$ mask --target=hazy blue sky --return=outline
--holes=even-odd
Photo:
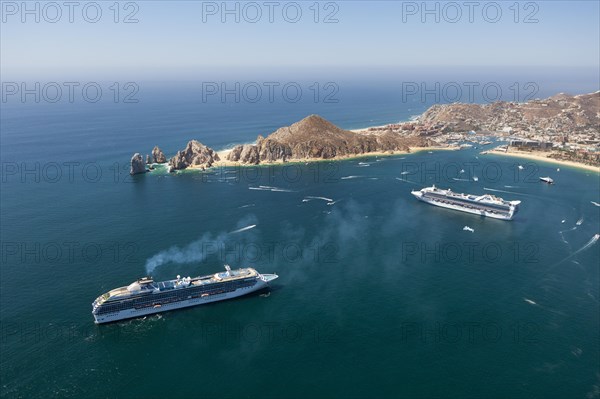
[[[520,2],[516,8],[513,1],[473,2],[472,23],[465,2],[427,2],[426,7],[437,12],[423,16],[423,2],[363,1],[320,2],[316,24],[314,2],[273,2],[273,23],[269,19],[269,7],[262,0],[250,5],[245,2],[237,2],[239,24],[235,14],[222,15],[222,2],[178,1],[137,1],[129,4],[122,2],[116,24],[113,1],[99,1],[102,13],[97,24],[85,21],[83,14],[84,1],[73,11],[73,23],[69,22],[69,8],[61,6],[62,15],[55,24],[56,10],[43,2],[38,5],[40,22],[35,22],[36,14],[23,14],[21,2],[2,1],[1,64],[3,78],[27,74],[40,77],[56,74],[128,74],[176,79],[205,70],[251,69],[288,70],[314,67],[347,70],[376,67],[453,66],[577,66],[598,67],[600,58],[599,1],[550,1]],[[138,23],[122,23],[127,15],[132,13]],[[94,20],[96,9],[88,6],[86,17]],[[297,23],[290,22],[296,18],[297,3],[303,13]],[[325,23],[327,15],[339,22]],[[257,5],[263,15],[256,18]],[[230,2],[227,7],[234,9],[236,3]],[[26,6],[35,10],[35,2]],[[497,4],[503,15],[497,15]]]

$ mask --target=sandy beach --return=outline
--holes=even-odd
[[[321,158],[314,158],[290,159],[285,162],[281,160],[273,162],[262,162],[258,165],[241,163],[227,160],[227,155],[233,150],[229,149],[223,150],[216,152],[221,160],[214,163],[212,167],[216,167],[257,166],[264,166],[284,164],[302,163],[325,162],[358,159],[375,156],[380,157],[386,157],[390,156],[411,154],[424,151],[449,151],[458,150],[458,147],[413,147],[408,151],[375,152],[371,152],[360,154],[355,154],[327,159]],[[201,169],[201,167],[190,166],[186,169]]]
[[[546,153],[538,152],[530,152],[511,150],[507,152],[496,150],[490,150],[485,153],[496,155],[506,156],[511,157],[528,159],[560,165],[568,166],[582,169],[598,173],[600,173],[600,167],[584,164],[582,163],[564,160],[560,160],[547,157]]]
[[[384,157],[428,151],[446,151],[459,150],[460,147],[438,146],[436,147],[411,147],[409,151],[403,151],[371,152],[360,154],[354,154],[327,159],[321,158],[306,158],[298,159],[294,158],[286,161],[279,160],[272,162],[262,162],[258,165],[250,164],[245,164],[240,162],[227,160],[227,157],[232,150],[232,148],[217,151],[220,161],[215,162],[211,168],[219,167],[254,166],[264,166],[284,164],[303,163],[326,162],[344,160],[359,159],[369,157]],[[600,167],[585,164],[577,162],[550,158],[547,157],[548,153],[540,152],[531,152],[512,150],[506,152],[499,150],[492,149],[487,151],[484,151],[480,154],[490,154],[527,159],[572,167],[594,172],[600,173]],[[349,130],[358,133],[368,133],[370,128],[381,128],[386,126],[373,126],[365,128]],[[204,169],[200,166],[190,166],[186,169]]]

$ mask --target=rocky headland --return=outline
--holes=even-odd
[[[411,146],[426,147],[438,144],[428,138],[412,137],[388,131],[374,133],[366,132],[358,132],[341,129],[318,115],[311,115],[289,126],[280,128],[266,137],[258,136],[255,144],[238,145],[226,154],[226,159],[231,162],[238,162],[244,164],[254,164],[309,160],[326,160],[351,157],[374,153],[409,152]]]
[[[219,153],[195,140],[190,141],[184,149],[168,160],[169,172],[190,168],[205,169],[215,166],[268,164],[295,161],[309,161],[341,159],[369,155],[383,155],[425,148],[457,148],[460,141],[473,140],[473,132],[481,136],[528,140],[534,142],[551,142],[550,148],[556,149],[558,144],[573,143],[586,146],[585,163],[600,163],[600,130],[600,92],[573,96],[562,93],[543,100],[536,99],[525,103],[505,102],[496,102],[489,104],[468,104],[458,103],[433,106],[413,121],[355,130],[345,130],[317,115],[311,115],[289,126],[280,128],[265,137],[259,135],[255,143],[238,145],[231,149]],[[146,171],[142,156],[136,153],[132,159],[131,174],[142,173]],[[151,159],[156,163],[167,163],[167,158],[159,147],[154,147]],[[557,153],[553,150],[544,156],[551,158],[578,157],[581,151]]]

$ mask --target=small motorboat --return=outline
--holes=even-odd
[[[554,184],[554,180],[552,178],[548,177],[540,177],[539,180],[548,184]]]

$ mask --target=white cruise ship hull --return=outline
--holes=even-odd
[[[159,306],[139,309],[131,308],[112,313],[106,313],[99,315],[94,314],[95,323],[100,324],[112,322],[131,318],[135,318],[177,309],[205,304],[234,298],[252,293],[258,291],[267,287],[271,278],[270,275],[263,275],[263,279],[257,279],[257,283],[250,287],[242,287],[230,292],[210,295],[203,297],[189,299],[172,303],[164,304]]]
[[[445,208],[463,212],[492,218],[502,220],[512,220],[514,217],[514,212],[507,213],[503,213],[491,212],[481,209],[466,208],[459,205],[444,203],[424,196],[419,192],[413,192],[413,195],[418,199],[429,204]]]

